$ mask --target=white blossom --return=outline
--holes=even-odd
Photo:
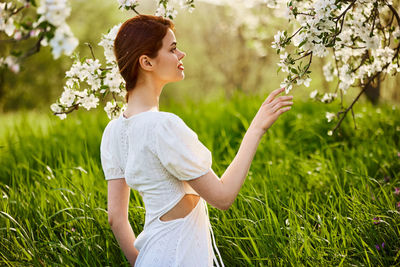
[[[315,90],[311,92],[309,96],[310,96],[310,98],[314,99],[318,94],[318,90]]]
[[[67,16],[69,17],[71,10],[68,0],[41,0],[39,5],[37,9],[37,14],[40,15],[38,20],[32,24],[33,28],[37,28],[41,23],[46,21],[56,27],[53,37],[46,37],[42,39],[40,44],[43,46],[51,46],[54,59],[59,58],[61,54],[70,55],[74,51],[77,46],[79,42],[74,36],[70,28],[66,23]],[[35,29],[30,31],[30,36],[35,37],[40,33],[40,29]],[[46,31],[50,30],[50,27],[47,27]]]
[[[285,93],[288,94],[292,88],[293,87],[292,83],[289,79],[285,79],[280,85],[281,88],[285,88]]]
[[[73,90],[72,90],[68,88],[64,87],[65,90],[63,92],[60,98],[60,103],[67,106],[72,106],[73,102],[74,103],[76,96]]]
[[[17,41],[22,39],[22,35],[21,31],[18,31],[14,33],[14,39],[17,40]]]
[[[87,96],[80,100],[81,105],[88,110],[90,110],[92,108],[96,108],[98,104],[99,100],[94,94],[89,94],[91,95]]]
[[[329,103],[333,101],[337,96],[337,94],[335,93],[325,93],[322,98],[321,101],[321,102],[325,103]]]
[[[4,31],[8,36],[12,36],[15,30],[15,27],[13,18],[8,18],[6,22],[4,19],[5,18],[0,18],[0,30]]]
[[[367,37],[365,40],[365,44],[367,49],[375,49],[379,48],[379,46],[380,40],[378,36],[374,36],[370,37]]]
[[[42,16],[41,17],[38,22],[39,24],[43,21],[47,21],[57,27],[59,27],[63,26],[65,22],[67,17],[70,15],[71,9],[69,5],[67,0],[41,0],[40,3],[39,7],[37,9],[37,13]]]
[[[125,82],[119,72],[118,66],[114,65],[111,70],[111,71],[107,73],[105,78],[104,81],[104,85],[105,85],[109,86],[109,90],[112,92],[120,93],[120,86],[122,84],[120,83],[125,84]]]
[[[279,49],[281,50],[285,48],[283,46],[282,48],[282,43],[286,38],[284,34],[284,32],[280,31],[278,31],[278,33],[274,35],[274,41],[272,43],[271,47],[277,49],[277,50]]]
[[[307,87],[309,87],[311,80],[311,78],[301,79],[299,78],[297,81],[297,83],[298,85],[303,84]]]
[[[56,114],[56,116],[57,116],[62,120],[63,120],[68,116],[64,113],[60,113],[62,114]]]
[[[52,111],[56,113],[61,112],[62,112],[62,108],[57,104],[55,103],[50,106],[50,107]]]
[[[123,24],[121,23],[117,25],[116,25],[106,34],[104,34],[101,40],[98,44],[98,45],[103,46],[104,50],[104,54],[106,59],[107,64],[116,63],[116,59],[113,51],[114,41],[116,37],[120,27]]]
[[[0,3],[0,31],[4,31],[8,36],[12,36],[15,30],[14,20],[11,16],[10,17],[7,11],[11,8],[12,4],[11,2],[7,3]]]
[[[400,29],[396,29],[393,33],[393,37],[397,39],[400,39]]]
[[[187,9],[188,12],[191,13],[193,12],[194,8],[192,6],[188,4],[186,0],[180,0],[179,2],[180,8]]]
[[[336,116],[336,114],[334,114],[336,113],[326,112],[325,116],[326,116],[328,123],[332,121]]]
[[[106,112],[108,117],[111,119],[115,118],[117,116],[116,112],[117,104],[114,100],[107,102],[106,107],[105,105],[104,109]]]
[[[7,66],[12,72],[17,73],[20,71],[20,66],[18,60],[18,58],[13,56],[8,56],[5,58],[0,58],[0,66]]]
[[[328,53],[328,51],[326,47],[322,44],[315,44],[312,50],[313,51],[313,55],[314,55],[318,57],[325,57]]]
[[[285,53],[280,55],[280,59],[281,59],[279,63],[277,65],[282,68],[280,69],[284,72],[289,72],[289,64],[287,62],[288,54],[286,51]]]
[[[348,88],[354,83],[355,79],[354,75],[347,64],[344,64],[339,70],[339,81],[340,79],[339,85],[339,89],[340,89],[345,93],[346,93]]]
[[[167,3],[165,8],[163,4],[161,4],[159,5],[155,13],[156,16],[168,17],[172,18],[172,19],[176,17],[177,13],[177,12],[173,7],[173,6],[168,3]]]
[[[135,5],[139,2],[136,0],[118,0],[119,5],[123,7],[130,7]]]
[[[100,88],[101,84],[101,80],[100,76],[101,72],[100,69],[101,65],[98,59],[95,60],[91,59],[87,59],[82,63],[78,60],[74,62],[70,69],[66,73],[66,77],[68,78],[67,83],[67,87],[72,87],[75,83],[80,84],[78,83],[87,81],[87,84],[91,86],[91,91],[96,91]]]
[[[329,81],[333,81],[333,76],[336,75],[337,75],[337,70],[332,66],[331,62],[330,62],[323,66],[323,73],[326,81],[331,82]]]
[[[55,59],[59,58],[61,54],[70,55],[71,55],[79,43],[79,42],[73,35],[68,25],[64,24],[57,28],[55,32],[55,36],[51,39],[49,43],[52,48],[52,52],[53,56]]]

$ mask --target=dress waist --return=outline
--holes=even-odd
[[[211,232],[211,245],[212,251],[209,251],[217,267],[224,267],[221,256],[216,245],[211,225],[209,219],[207,203],[203,198],[200,198],[195,208],[187,215],[183,218],[180,218],[168,221],[161,221],[159,218],[166,212],[180,201],[185,194],[172,202],[156,214],[150,212],[149,215],[146,214],[145,226],[142,232],[137,237],[133,245],[140,251],[143,250],[153,249],[155,243],[158,243],[158,238],[168,233],[176,233],[176,237],[180,240],[177,244],[178,247],[182,242],[186,242],[191,236],[200,236],[197,238],[207,238],[208,241]],[[217,260],[214,251],[218,254],[220,260],[220,264]],[[199,233],[193,233],[194,230],[202,232]],[[141,254],[139,253],[138,260]],[[197,227],[199,225],[202,227]]]

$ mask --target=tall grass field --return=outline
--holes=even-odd
[[[292,109],[283,115],[265,134],[256,153],[247,178],[236,200],[230,209],[222,211],[209,205],[210,220],[225,266],[400,266],[400,107],[390,105],[372,106],[368,104],[357,103],[354,110],[356,129],[350,113],[338,133],[328,137],[327,132],[335,126],[334,122],[327,123],[325,111],[336,111],[337,105],[295,101]],[[48,113],[3,114],[0,118],[0,188],[1,192],[0,231],[0,266],[129,266],[110,229],[107,219],[107,185],[101,167],[99,149],[102,133],[109,120],[103,111],[76,111],[63,121]],[[200,141],[212,151],[214,172],[220,177],[234,158],[247,128],[265,97],[236,95],[231,100],[165,105],[160,110],[177,114],[198,134]],[[129,218],[136,237],[142,230],[145,216],[144,203],[136,190],[131,191]]]

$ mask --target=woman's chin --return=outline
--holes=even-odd
[[[183,71],[182,70],[181,74],[177,80],[178,81],[180,81],[184,79],[185,77],[185,75]]]
[[[165,84],[176,82],[178,82],[184,80],[185,76],[183,73],[182,74],[175,78],[176,79],[171,79],[165,82]]]

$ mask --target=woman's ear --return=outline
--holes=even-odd
[[[153,70],[153,65],[150,58],[148,56],[144,55],[143,55],[139,57],[139,64],[142,69],[149,71]]]

